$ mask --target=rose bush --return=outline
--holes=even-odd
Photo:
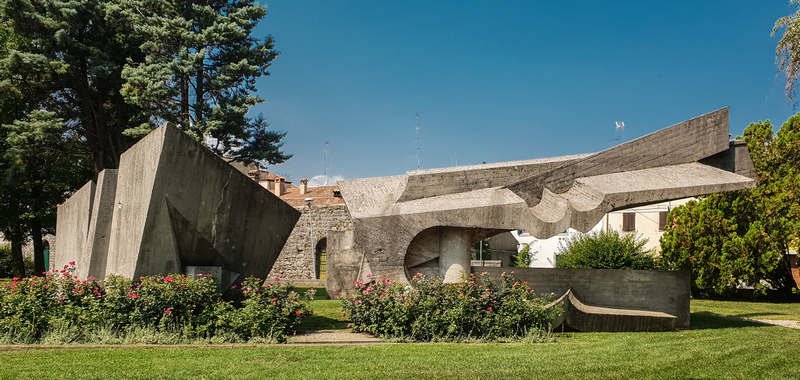
[[[286,286],[271,284],[263,287],[259,279],[249,278],[226,294],[231,293],[236,301],[224,300],[215,280],[209,276],[188,277],[184,275],[144,276],[131,280],[113,276],[103,282],[90,278],[80,281],[75,274],[74,262],[60,270],[48,272],[41,277],[13,278],[11,283],[0,286],[0,341],[8,343],[37,343],[57,332],[60,342],[89,342],[102,331],[119,337],[144,331],[156,334],[167,334],[180,341],[204,340],[225,341],[243,341],[254,340],[282,342],[293,333],[308,313],[303,297]]]
[[[384,279],[356,283],[357,293],[343,301],[344,312],[348,315],[356,332],[365,332],[386,338],[398,338],[419,341],[456,341],[470,339],[493,340],[504,338],[520,338],[535,332],[549,330],[551,323],[561,311],[555,308],[545,308],[551,297],[538,297],[526,283],[517,279],[512,275],[503,275],[502,280],[496,283],[483,276],[473,276],[459,283],[443,284],[440,278],[431,278],[418,274],[406,285]]]

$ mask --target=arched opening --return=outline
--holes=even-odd
[[[513,267],[517,266],[520,244],[511,231],[504,231],[481,239],[473,244],[472,252],[473,266],[506,267]]]
[[[317,243],[315,247],[315,275],[317,279],[323,280],[327,279],[327,238],[321,238]]]
[[[507,230],[494,229],[436,226],[424,230],[417,234],[408,246],[404,262],[406,275],[409,279],[418,273],[428,276],[442,276],[446,282],[456,281],[469,271],[473,260],[479,260],[481,256],[480,241],[492,236],[507,232]],[[486,250],[484,259],[490,256],[490,252]]]

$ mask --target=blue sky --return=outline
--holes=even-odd
[[[783,76],[777,72],[773,53],[778,38],[769,36],[774,20],[793,11],[786,0],[740,1],[330,1],[274,0],[267,3],[269,14],[256,31],[260,35],[273,34],[280,55],[271,69],[271,76],[259,81],[258,93],[268,101],[256,107],[276,129],[288,132],[284,149],[295,156],[289,162],[269,168],[293,180],[323,174],[323,145],[329,140],[328,174],[348,178],[394,175],[416,168],[415,113],[421,113],[421,156],[423,168],[513,160],[597,151],[615,144],[615,120],[625,121],[624,139],[637,137],[680,121],[729,105],[732,132],[739,135],[749,122],[767,119],[780,124],[795,111],[783,93]]]

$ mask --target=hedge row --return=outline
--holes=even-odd
[[[418,274],[406,285],[384,279],[379,281],[356,282],[356,294],[344,300],[344,310],[352,322],[354,331],[369,333],[386,338],[397,338],[418,341],[458,341],[474,339],[483,340],[494,340],[506,338],[520,338],[549,331],[550,323],[561,313],[560,309],[545,307],[551,298],[537,296],[526,283],[517,279],[512,275],[503,275],[502,281],[494,283],[485,276],[472,276],[463,282],[447,284],[442,283],[441,278],[428,277]]]
[[[78,280],[72,263],[61,270],[48,272],[42,277],[14,278],[10,284],[0,285],[0,342],[11,343],[132,342],[182,342],[202,340],[221,342],[259,341],[282,342],[291,335],[309,312],[303,302],[303,296],[282,285],[262,285],[261,280],[251,277],[231,289],[232,300],[224,300],[215,280],[207,276],[189,277],[184,275],[144,276],[134,281],[116,276],[100,282],[94,279]]]

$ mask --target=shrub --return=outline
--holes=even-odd
[[[545,308],[548,298],[536,296],[526,283],[504,274],[500,283],[494,283],[484,276],[477,278],[473,276],[463,282],[448,284],[443,284],[440,278],[428,278],[418,273],[411,281],[410,286],[387,280],[360,282],[356,283],[357,294],[343,301],[345,313],[350,317],[354,332],[366,332],[386,338],[396,338],[420,341],[455,341],[472,339],[493,340],[524,337],[535,331],[549,329],[549,324],[561,310]]]
[[[512,262],[514,267],[521,268],[526,268],[530,267],[531,260],[530,245],[528,244],[523,244],[523,246],[515,253],[511,255]]]
[[[9,244],[0,244],[0,278],[13,276],[16,271],[15,269],[11,251],[11,248]],[[34,273],[34,263],[31,257],[23,257],[26,273]]]
[[[101,341],[171,343],[203,340],[224,341],[245,341],[252,340],[281,342],[294,332],[308,312],[301,296],[286,286],[276,285],[260,286],[260,279],[246,278],[241,289],[235,289],[238,300],[234,302],[224,300],[215,280],[209,276],[189,277],[182,275],[144,276],[134,281],[118,277],[111,277],[104,281],[78,280],[72,265],[58,271],[47,272],[44,277],[14,278],[10,284],[0,287],[0,341],[8,343],[32,343],[41,342],[60,343]]]
[[[658,264],[655,258],[645,247],[647,240],[637,238],[631,234],[621,234],[616,231],[606,231],[594,234],[586,234],[569,240],[565,245],[561,247],[557,257],[556,268],[585,269],[627,269],[650,270],[657,269]]]

